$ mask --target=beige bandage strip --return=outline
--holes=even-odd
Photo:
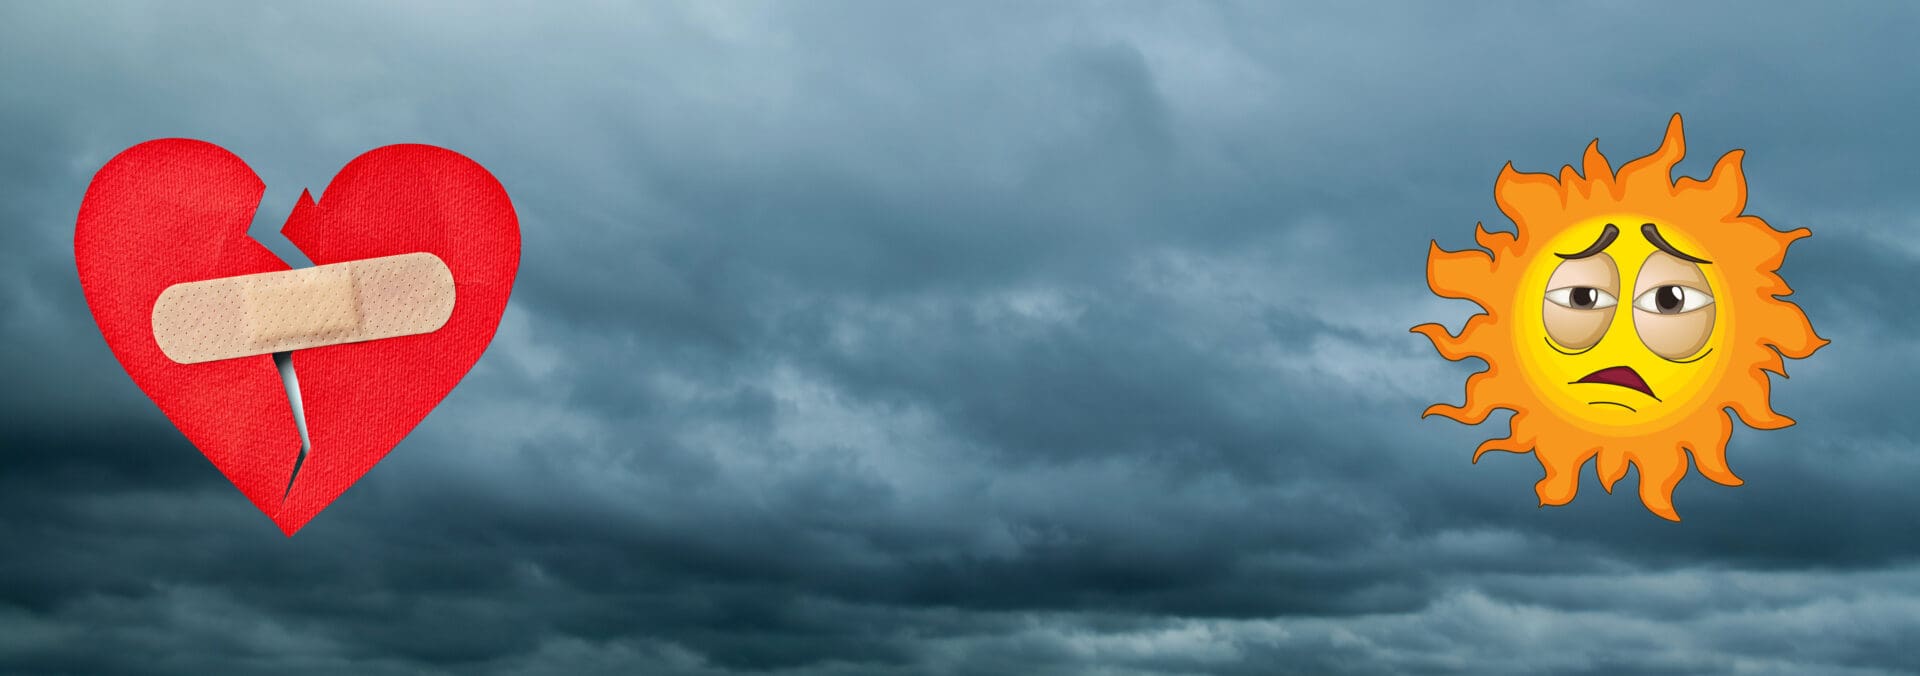
[[[309,268],[176,284],[164,290],[155,304],[152,317],[153,334],[164,354],[175,362],[188,364],[425,333],[440,329],[450,317],[455,304],[455,287],[449,267],[437,256],[424,252],[345,262]]]

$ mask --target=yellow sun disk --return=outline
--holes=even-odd
[[[1587,220],[1558,234],[1532,259],[1515,292],[1513,338],[1519,360],[1537,399],[1550,403],[1553,414],[1572,425],[1614,437],[1638,436],[1670,427],[1686,417],[1697,414],[1709,385],[1722,379],[1728,362],[1722,345],[1732,329],[1731,303],[1716,302],[1699,310],[1714,313],[1714,326],[1703,348],[1676,363],[1654,354],[1640,339],[1635,329],[1633,293],[1642,263],[1657,249],[1641,235],[1639,224],[1656,221],[1643,215],[1621,213]],[[1558,352],[1544,328],[1543,312],[1549,277],[1563,260],[1552,252],[1576,252],[1596,241],[1606,224],[1615,224],[1621,234],[1603,253],[1612,257],[1619,272],[1618,304],[1603,338],[1589,349],[1580,352],[1560,345]],[[1654,397],[1618,385],[1575,382],[1589,374],[1614,366],[1629,366],[1653,389]],[[1655,223],[1664,237],[1678,249],[1712,260],[1713,256],[1676,224]],[[1699,266],[1713,288],[1704,291],[1717,297],[1728,284],[1711,263]]]

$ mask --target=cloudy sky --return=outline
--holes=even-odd
[[[842,674],[1915,673],[1920,622],[1920,416],[1912,415],[1920,321],[1906,302],[1920,257],[1919,89],[1908,66],[1916,17],[1852,3],[1820,8],[1377,4],[1337,11],[1275,3],[703,3],[566,7],[5,4],[0,10],[0,564],[0,673]],[[406,141],[444,145],[482,162],[505,184],[519,212],[525,250],[514,297],[491,348],[458,389],[379,466],[294,538],[284,538],[175,430],[115,362],[85,307],[71,254],[74,219],[91,174],[121,149],[158,136],[208,139],[242,156],[269,185],[255,231],[272,234],[297,197],[366,149]],[[1506,429],[1418,417],[1428,403],[1457,400],[1474,363],[1445,363],[1410,325],[1463,323],[1472,306],[1430,296],[1422,274],[1428,242],[1467,247],[1475,221],[1506,228],[1490,191],[1500,166],[1553,172],[1596,137],[1618,163],[1652,150],[1672,112],[1685,114],[1691,155],[1679,173],[1701,176],[1722,151],[1745,147],[1751,214],[1816,235],[1794,246],[1783,273],[1829,347],[1776,383],[1775,406],[1801,424],[1775,433],[1738,429],[1729,452],[1739,489],[1688,476],[1675,494],[1681,524],[1652,517],[1629,490],[1607,496],[1590,472],[1571,506],[1539,509],[1532,456],[1494,453],[1470,465],[1473,445]]]

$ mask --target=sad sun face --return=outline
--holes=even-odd
[[[1725,324],[1714,293],[1727,285],[1708,260],[1686,252],[1702,250],[1669,227],[1673,241],[1655,223],[1641,223],[1624,234],[1618,224],[1645,220],[1625,214],[1571,227],[1545,246],[1554,256],[1539,256],[1530,262],[1515,302],[1517,340],[1520,365],[1545,399],[1571,420],[1587,423],[1599,434],[1649,428],[1699,408],[1704,386],[1722,375],[1726,360],[1713,358]]]
[[[1562,505],[1574,499],[1581,467],[1591,459],[1607,491],[1632,468],[1639,468],[1641,502],[1656,515],[1678,521],[1670,496],[1689,463],[1718,484],[1739,485],[1724,456],[1734,414],[1751,427],[1776,430],[1793,422],[1770,409],[1768,372],[1784,375],[1783,358],[1805,358],[1825,344],[1796,305],[1783,299],[1792,292],[1777,273],[1788,246],[1809,231],[1778,232],[1759,218],[1743,215],[1747,192],[1737,149],[1722,157],[1707,180],[1671,179],[1672,168],[1685,153],[1680,117],[1675,115],[1660,149],[1614,172],[1594,142],[1586,150],[1581,174],[1569,165],[1559,175],[1519,173],[1506,166],[1495,184],[1496,202],[1516,226],[1514,234],[1476,231],[1481,249],[1446,251],[1433,244],[1428,259],[1428,285],[1439,296],[1471,300],[1482,307],[1456,336],[1437,323],[1416,326],[1446,359],[1484,359],[1490,368],[1469,377],[1464,405],[1437,404],[1426,411],[1470,424],[1482,423],[1496,408],[1514,411],[1509,436],[1482,442],[1473,459],[1490,450],[1535,454],[1547,475],[1535,486],[1542,505]]]

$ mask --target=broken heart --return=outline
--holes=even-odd
[[[395,145],[368,151],[343,167],[316,201],[304,193],[281,231],[318,266],[425,252],[438,258],[452,274],[455,300],[445,324],[425,333],[292,350],[311,446],[304,459],[293,412],[271,354],[190,363],[176,362],[165,354],[155,338],[155,302],[172,285],[291,269],[247,233],[265,186],[244,161],[218,146],[194,140],[166,139],[139,144],[115,156],[95,175],[81,206],[75,233],[76,261],[84,294],[107,343],[134,381],[202,453],[287,534],[291,536],[374,466],[448,394],[487,348],[506,306],[519,261],[519,229],[513,207],[499,182],[480,165],[457,153],[426,145]]]

